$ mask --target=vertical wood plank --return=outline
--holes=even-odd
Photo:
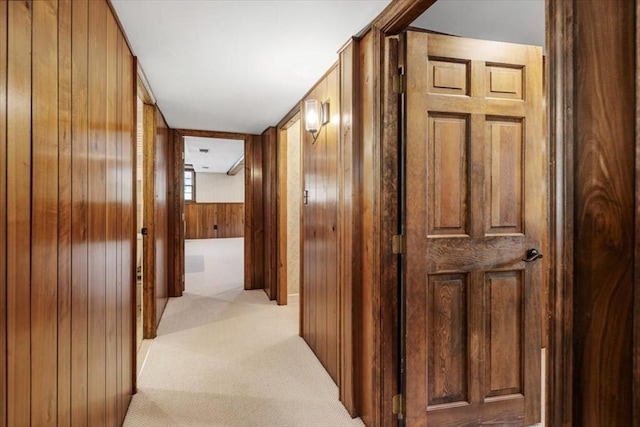
[[[7,387],[8,409],[8,425],[29,425],[31,421],[30,415],[31,387],[31,339],[30,335],[31,323],[30,305],[31,293],[31,268],[30,264],[31,246],[31,199],[31,71],[32,3],[29,1],[9,2],[8,14],[7,115],[7,188],[11,189],[7,197],[7,280],[8,284],[7,305],[7,355],[8,383]]]
[[[133,260],[136,253],[136,202],[135,195],[136,145],[136,119],[135,114],[136,96],[135,61],[129,49],[123,36],[121,40],[122,50],[121,64],[122,72],[122,146],[122,217],[121,222],[123,230],[122,265],[122,328],[123,332],[122,365],[122,390],[121,394],[123,411],[122,419],[136,388],[136,359],[135,354],[136,344],[136,306],[135,302],[136,282],[136,269]]]
[[[32,258],[31,273],[31,424],[41,426],[54,426],[57,422],[57,335],[58,217],[58,87],[57,2],[33,2],[32,57],[32,184],[31,188],[32,202],[31,229]]]
[[[116,38],[116,126],[115,169],[114,173],[116,181],[116,207],[115,218],[116,249],[115,253],[116,271],[116,325],[116,370],[115,374],[116,400],[116,416],[117,424],[121,424],[125,414],[122,396],[123,361],[124,357],[124,332],[122,327],[123,317],[129,314],[124,312],[122,302],[122,295],[124,286],[123,281],[122,261],[123,246],[129,242],[122,226],[123,212],[123,179],[122,160],[124,139],[123,130],[123,95],[124,91],[122,77],[123,37],[119,31]]]
[[[253,265],[252,261],[253,249],[252,245],[253,239],[253,197],[252,184],[253,162],[253,137],[249,136],[244,141],[245,163],[245,193],[244,216],[244,234],[245,238],[244,243],[244,289],[247,290],[253,289]]]
[[[72,87],[71,74],[72,68],[71,64],[72,22],[71,17],[72,7],[71,0],[61,0],[58,5],[58,114],[59,118],[58,133],[59,154],[58,177],[59,190],[58,261],[58,383],[57,397],[58,401],[57,416],[57,426],[71,426],[71,419],[71,282],[72,208],[72,190],[71,121],[72,107],[71,103]]]
[[[381,262],[379,298],[380,310],[380,345],[379,367],[375,371],[380,372],[380,424],[393,423],[397,417],[393,413],[392,403],[394,395],[400,392],[398,381],[398,372],[395,368],[400,364],[398,350],[401,331],[398,319],[399,281],[398,256],[394,254],[389,243],[395,234],[400,233],[400,224],[402,220],[399,216],[400,197],[399,185],[400,166],[398,110],[400,111],[398,96],[394,91],[391,76],[397,73],[399,66],[399,44],[397,39],[386,37],[384,41],[384,64],[385,68],[383,92],[383,119],[380,164],[380,184],[381,188],[380,205],[380,258]]]
[[[155,265],[156,225],[155,203],[154,196],[156,192],[155,185],[155,160],[156,128],[155,107],[145,104],[143,108],[143,116],[144,136],[143,147],[144,153],[143,160],[144,164],[143,171],[143,205],[144,225],[147,229],[147,235],[143,237],[143,262],[146,272],[143,276],[143,338],[155,338],[155,320],[156,316],[155,307],[155,289],[156,269]]]
[[[374,42],[373,35],[370,31],[360,42],[360,99],[361,165],[362,169],[361,182],[361,215],[362,259],[361,272],[358,278],[360,285],[357,290],[357,297],[360,301],[361,307],[359,322],[359,338],[357,358],[361,361],[359,376],[359,392],[360,414],[365,424],[370,425],[375,422],[375,409],[372,397],[375,392],[373,381],[374,340],[373,319],[373,291],[372,287],[375,277],[373,270],[374,266],[373,239],[374,225],[373,221],[374,187],[375,183],[373,154],[375,141],[374,126],[374,106],[375,90],[373,86],[375,79]]]
[[[172,171],[170,175],[171,179],[170,189],[172,193],[170,200],[172,216],[169,222],[171,226],[171,246],[173,249],[171,259],[173,264],[172,273],[172,277],[170,283],[170,296],[175,297],[182,296],[183,291],[184,255],[184,223],[181,215],[184,211],[184,197],[183,193],[184,189],[182,183],[184,168],[182,139],[177,131],[171,131],[171,148]]]
[[[7,268],[7,168],[7,47],[8,5],[6,0],[1,0],[0,5],[0,427],[7,427]]]
[[[250,259],[252,264],[253,276],[251,281],[252,289],[263,289],[265,285],[264,243],[264,212],[263,181],[264,177],[263,162],[263,147],[261,136],[253,137],[251,152],[252,156],[251,160],[252,164],[251,191],[253,192],[251,200],[252,216],[252,242],[251,244],[253,251]]]
[[[88,417],[90,425],[104,425],[106,417],[106,391],[105,387],[106,351],[105,337],[106,333],[106,219],[106,86],[106,54],[107,40],[106,36],[107,8],[106,2],[93,2],[89,3],[89,30],[88,35],[89,53],[88,57],[89,77],[89,170],[89,186],[88,190],[89,202],[88,213],[89,227],[88,231],[89,243],[89,286],[88,387]]]
[[[72,203],[71,290],[72,294],[71,311],[71,425],[88,425],[87,405],[88,393],[88,349],[87,345],[88,335],[88,273],[89,269],[88,248],[88,143],[88,130],[89,126],[88,115],[88,0],[80,0],[71,2],[72,12],[72,108],[71,125],[72,157]]]
[[[117,327],[116,313],[118,308],[117,301],[117,271],[118,267],[116,258],[117,234],[117,226],[120,221],[117,217],[117,187],[118,183],[117,164],[117,111],[116,107],[117,97],[117,53],[118,31],[117,23],[111,11],[107,9],[106,34],[106,77],[105,81],[106,89],[106,156],[103,160],[106,164],[106,263],[106,284],[105,297],[106,319],[105,323],[106,333],[106,377],[105,381],[106,409],[106,425],[112,426],[118,424],[117,417],[117,397],[116,362],[118,355],[116,326]]]
[[[339,68],[335,67],[327,77],[327,99],[330,105],[330,121],[326,126],[327,137],[326,142],[326,165],[327,183],[325,211],[326,246],[326,290],[327,294],[326,301],[326,331],[327,342],[326,346],[328,371],[337,385],[340,381],[339,374],[339,360],[338,353],[339,331],[338,293],[339,287],[337,264],[338,255],[338,235],[337,231],[338,199],[338,160],[339,138],[339,118],[342,113],[339,96]]]

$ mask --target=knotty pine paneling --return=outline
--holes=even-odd
[[[134,59],[106,1],[52,1],[0,1],[0,131],[0,174],[7,177],[0,185],[0,258],[0,347],[0,425],[120,425],[133,392],[134,340],[132,297],[135,287],[132,253],[135,244],[133,187]]]
[[[634,397],[632,388],[633,354],[634,249],[638,235],[633,232],[637,213],[636,206],[637,178],[635,174],[635,159],[637,143],[635,125],[635,2],[589,0],[574,3],[575,69],[575,183],[575,285],[574,318],[575,383],[574,392],[575,414],[574,425],[631,425]]]
[[[244,236],[244,203],[185,203],[186,231],[185,239],[193,239],[228,238]]]
[[[303,252],[302,261],[303,267],[301,289],[303,296],[302,321],[302,336],[309,345],[336,383],[338,383],[339,366],[338,295],[338,273],[337,268],[338,246],[337,221],[338,211],[338,156],[339,122],[331,121],[322,128],[315,141],[307,131],[303,135],[303,188],[309,192],[308,203],[303,205]],[[339,82],[339,69],[336,65],[325,76],[308,94],[306,98],[315,98],[322,102],[329,102],[331,117],[340,117]]]

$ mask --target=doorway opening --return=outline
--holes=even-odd
[[[201,295],[212,295],[235,290],[244,290],[244,208],[245,204],[244,147],[243,140],[184,136],[184,159],[183,186],[185,221],[185,292]]]
[[[401,334],[400,353],[405,355],[404,373],[408,423],[436,423],[446,418],[461,424],[472,418],[479,422],[494,407],[501,406],[501,422],[519,419],[530,425],[544,419],[545,358],[548,268],[539,253],[548,253],[549,223],[547,145],[544,105],[545,4],[543,0],[524,2],[466,1],[438,0],[400,36],[399,66],[407,79],[401,103],[403,107],[406,189],[405,204],[402,208],[407,248],[404,253],[404,311],[405,333]],[[416,345],[426,337],[426,345],[420,348]]]
[[[136,97],[137,118],[136,123],[136,228],[136,314],[136,348],[139,353],[143,342],[143,295],[144,265],[143,247],[144,207],[144,115],[144,104],[140,97]],[[138,356],[138,360],[142,359]]]
[[[301,162],[302,157],[301,148],[301,125],[299,109],[295,109],[292,117],[285,119],[285,123],[278,127],[278,157],[277,188],[278,268],[277,281],[278,290],[277,301],[280,306],[288,304],[289,296],[301,302],[300,293],[301,255],[301,205],[303,201]]]

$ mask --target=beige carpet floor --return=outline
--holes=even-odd
[[[191,257],[190,272],[186,274],[186,291],[183,297],[170,300],[163,315],[156,339],[152,341],[138,380],[138,393],[134,396],[124,426],[312,426],[331,427],[364,425],[359,419],[352,420],[338,399],[338,389],[307,345],[298,335],[298,296],[289,297],[289,306],[279,306],[267,300],[263,291],[243,291],[242,286],[242,239],[213,239],[186,242],[186,257]]]

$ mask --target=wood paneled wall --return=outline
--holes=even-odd
[[[244,236],[244,203],[187,203],[185,206],[186,228],[186,239],[194,239],[227,238]]]
[[[135,225],[134,170],[135,86],[134,59],[106,1],[61,0],[57,2],[0,1],[0,171],[8,179],[0,181],[0,259],[0,347],[0,425],[116,425],[122,422],[134,388],[134,329],[133,318]]]
[[[277,295],[277,189],[277,168],[278,164],[277,155],[277,132],[275,127],[269,127],[262,134],[263,186],[264,232],[264,290],[270,300],[276,299]]]
[[[575,425],[632,425],[633,395],[633,321],[634,275],[637,264],[633,256],[638,234],[633,232],[635,226],[637,185],[636,168],[637,139],[635,127],[635,90],[636,86],[635,63],[636,2],[619,0],[609,1],[590,0],[573,3],[574,10],[575,118],[574,150],[575,226],[575,317],[574,336],[575,366],[574,379]]]
[[[261,136],[252,135],[245,138],[245,208],[246,212],[245,221],[245,237],[250,236],[249,240],[245,239],[245,275],[244,286],[246,290],[264,288],[265,267],[264,262],[264,219],[263,145]]]
[[[360,302],[359,293],[360,289],[361,255],[360,187],[360,150],[359,77],[358,67],[359,61],[359,47],[357,41],[351,40],[340,53],[340,143],[338,175],[339,182],[338,223],[339,249],[338,262],[340,302],[340,374],[339,387],[340,399],[353,417],[358,416],[358,402],[357,389],[359,382],[359,368],[361,360],[356,358],[357,353],[355,345],[359,336],[359,322]]]
[[[302,336],[320,360],[336,383],[339,382],[339,326],[338,247],[338,188],[339,126],[338,120],[332,120],[321,129],[315,141],[309,132],[303,132],[303,189],[308,191],[308,201],[302,208],[303,223],[302,234],[303,258],[301,290],[303,304],[302,309]],[[339,66],[334,66],[327,74],[310,92],[305,99],[313,98],[330,104],[330,117],[340,117],[339,78]],[[304,111],[301,126],[304,128]]]
[[[147,230],[147,234],[144,238],[144,253],[143,314],[143,332],[145,338],[155,338],[156,330],[168,299],[169,291],[169,278],[172,277],[169,267],[169,254],[171,241],[169,222],[169,211],[173,205],[170,203],[168,186],[172,165],[170,158],[172,154],[171,145],[173,141],[172,134],[165,121],[159,109],[155,106],[144,104],[144,111],[144,175],[144,225]]]

